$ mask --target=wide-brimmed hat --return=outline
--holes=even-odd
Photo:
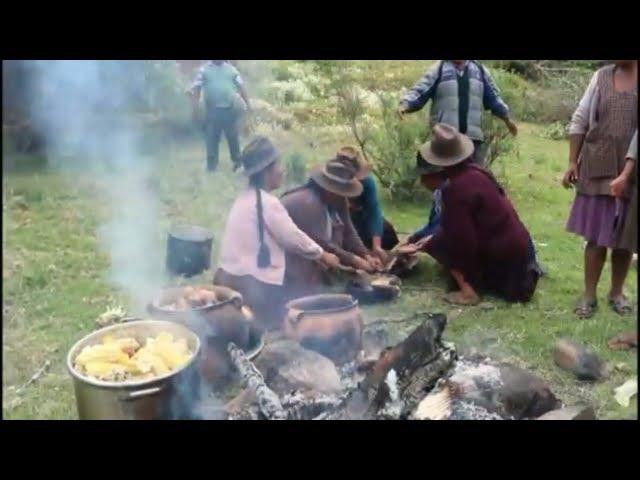
[[[470,157],[474,151],[474,146],[472,140],[468,137],[458,132],[455,128],[445,124],[440,123],[433,126],[433,137],[431,141],[424,144],[419,150],[422,157],[429,164],[442,167],[449,167],[460,163]]]
[[[281,156],[269,139],[263,136],[256,136],[249,142],[243,150],[240,159],[244,169],[245,176],[251,176],[263,170],[276,161]]]
[[[337,195],[351,198],[359,196],[363,190],[362,184],[358,181],[352,168],[339,161],[332,159],[325,164],[312,170],[310,178],[322,188]]]
[[[360,152],[356,147],[350,146],[343,146],[338,151],[336,155],[336,160],[348,166],[354,170],[356,178],[365,178],[371,171],[371,165],[364,160]]]
[[[433,165],[429,163],[424,159],[418,150],[416,157],[416,173],[419,175],[430,175],[440,173],[445,169],[439,166]]]

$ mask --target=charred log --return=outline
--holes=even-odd
[[[330,418],[337,419],[362,418],[368,419],[389,417],[389,405],[398,402],[393,397],[393,382],[387,382],[389,373],[394,370],[396,378],[396,387],[403,405],[401,416],[405,416],[425,396],[428,391],[452,364],[455,358],[455,351],[450,347],[442,345],[441,339],[446,323],[446,316],[439,314],[429,314],[425,320],[403,341],[397,345],[384,351],[367,376],[347,398],[345,408]]]
[[[283,407],[286,411],[288,420],[302,420],[315,419],[320,416],[326,416],[336,411],[344,405],[344,398],[334,395],[326,395],[322,394],[318,395],[303,394],[300,392],[295,392],[284,397],[282,401]]]
[[[229,342],[228,350],[232,363],[241,375],[244,384],[252,390],[257,398],[260,411],[267,419],[280,420],[286,419],[286,413],[283,408],[279,398],[266,384],[262,375],[258,370],[246,357],[243,351],[234,344]]]

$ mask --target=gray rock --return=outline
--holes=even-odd
[[[540,378],[528,371],[510,364],[496,363],[477,355],[471,358],[467,357],[457,362],[455,369],[448,381],[455,389],[457,398],[463,403],[472,404],[500,417],[516,419],[535,418],[549,411],[560,407],[561,403],[554,395],[547,384]]]
[[[531,418],[537,418],[545,413],[561,407],[561,403],[555,396],[546,382],[539,377],[528,371],[510,364],[501,364],[500,369],[503,384],[498,391],[498,398],[505,415],[518,419]]]
[[[591,406],[587,405],[577,405],[551,411],[541,416],[536,420],[596,420],[595,412]]]
[[[341,381],[336,367],[331,360],[313,351],[305,349],[295,342],[290,340],[281,340],[266,345],[254,363],[263,376],[268,386],[280,396],[296,390],[311,390],[325,394],[338,393],[341,389]]]
[[[585,346],[569,340],[563,339],[558,341],[554,347],[553,354],[554,362],[561,368],[574,374],[580,380],[596,381],[601,379],[607,375],[606,365],[598,356],[588,350]]]

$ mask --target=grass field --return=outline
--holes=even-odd
[[[568,404],[580,401],[592,402],[599,418],[636,418],[636,399],[625,409],[614,401],[613,389],[638,373],[636,352],[614,352],[607,348],[607,339],[620,332],[636,328],[635,315],[622,318],[609,310],[605,302],[609,278],[608,264],[601,281],[600,296],[601,309],[592,320],[577,321],[571,312],[582,286],[582,241],[563,230],[573,194],[558,186],[569,150],[566,142],[546,140],[536,135],[537,125],[522,125],[518,145],[519,154],[499,161],[494,170],[506,187],[522,218],[531,231],[547,276],[541,280],[534,300],[528,305],[508,305],[496,299],[484,299],[491,305],[458,310],[440,301],[445,284],[431,261],[423,259],[418,275],[407,283],[425,290],[406,290],[396,303],[365,309],[367,322],[385,316],[401,316],[416,310],[449,312],[450,320],[445,336],[462,347],[473,348],[527,367],[545,378],[559,397]],[[96,231],[109,214],[108,189],[119,187],[81,170],[63,173],[36,167],[3,174],[3,417],[11,419],[74,419],[76,415],[72,385],[63,361],[73,342],[94,329],[94,319],[111,304],[129,305],[129,299],[108,283],[109,260],[99,246]],[[244,181],[231,172],[224,144],[220,172],[204,175],[203,145],[173,145],[157,156],[157,170],[151,180],[161,204],[161,225],[163,232],[173,221],[198,223],[211,228],[220,239],[228,207]],[[553,365],[550,352],[554,341],[564,336],[584,343],[617,368],[607,380],[594,384],[579,382]],[[428,205],[385,203],[385,213],[400,231],[411,232],[426,220]],[[22,391],[18,391],[46,361],[52,362],[48,373]],[[637,271],[632,269],[627,282],[627,293],[637,306]],[[402,338],[413,325],[407,322],[391,332],[394,339]],[[336,140],[327,141],[316,148],[330,153],[336,146]],[[15,159],[18,165],[34,159]],[[158,244],[164,246],[164,236],[158,236]],[[214,260],[218,252],[214,242]]]

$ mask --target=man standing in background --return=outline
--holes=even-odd
[[[405,94],[400,103],[398,111],[401,118],[407,113],[419,111],[432,99],[430,122],[432,126],[438,123],[450,125],[473,140],[474,147],[473,162],[483,167],[485,162],[483,148],[484,135],[482,129],[481,121],[483,109],[489,110],[497,117],[503,120],[512,135],[517,135],[517,125],[509,118],[509,109],[501,97],[498,89],[486,68],[475,60],[441,60],[426,71],[421,80]]]
[[[250,102],[243,86],[243,82],[237,69],[226,60],[209,60],[200,68],[190,91],[192,97],[194,116],[196,116],[201,92],[203,92],[205,108],[204,130],[206,143],[207,171],[215,171],[218,164],[219,145],[222,133],[224,133],[228,144],[231,158],[234,165],[234,171],[241,167],[240,160],[239,129],[241,116],[245,109],[250,109]],[[244,106],[239,97],[244,101]]]

